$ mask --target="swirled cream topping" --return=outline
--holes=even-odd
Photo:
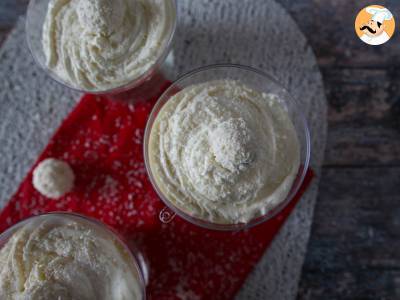
[[[164,52],[172,33],[176,16],[173,2],[169,0],[50,0],[43,28],[43,38],[42,42],[47,66],[65,81],[75,87],[93,91],[103,91],[122,86],[141,76],[151,69]]]
[[[221,80],[187,87],[170,98],[158,114],[151,130],[149,144],[149,162],[152,173],[157,185],[170,202],[190,215],[208,221],[225,224],[246,223],[253,218],[264,214],[284,201],[290,190],[299,169],[300,153],[298,137],[287,111],[276,96],[258,92],[237,81]]]
[[[88,224],[73,220],[62,219],[51,217],[45,220],[40,218],[25,225],[14,233],[6,244],[0,251],[0,299],[5,300],[25,299],[34,300],[95,300],[123,300],[142,299],[137,271],[132,264],[132,259],[120,243],[108,232],[104,232]]]

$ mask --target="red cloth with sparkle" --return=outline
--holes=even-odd
[[[295,198],[280,214],[271,220],[250,230],[235,233],[219,232],[199,228],[177,217],[170,224],[162,224],[157,216],[164,206],[153,189],[147,177],[143,157],[143,138],[145,125],[155,99],[133,105],[86,94],[57,131],[44,151],[15,194],[0,215],[0,232],[23,219],[36,214],[55,211],[69,211],[84,214],[98,219],[113,227],[128,239],[134,241],[148,260],[150,272],[150,281],[147,289],[148,299],[219,299],[232,299],[244,282],[249,273],[260,258],[312,179],[312,171],[308,171],[305,182]],[[75,189],[60,200],[50,200],[39,194],[32,186],[32,171],[38,162],[48,157],[59,158],[69,163],[76,174]]]

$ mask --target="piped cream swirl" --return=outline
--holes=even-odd
[[[172,0],[50,0],[43,30],[43,38],[42,42],[47,66],[52,70],[63,80],[77,88],[95,91],[102,91],[122,86],[145,74],[156,62],[163,53],[172,33],[174,23],[176,17]]]
[[[168,200],[190,215],[208,221],[227,224],[247,222],[253,218],[264,214],[282,202],[288,194],[299,168],[300,153],[298,137],[286,109],[275,96],[257,92],[237,81],[221,80],[187,87],[169,99],[159,113],[151,130],[149,145],[149,160],[151,169],[157,184]]]
[[[138,300],[143,298],[137,270],[133,265],[132,258],[120,243],[108,232],[99,231],[97,227],[78,221],[52,216],[45,220],[41,218],[31,221],[15,232],[7,243],[0,251],[0,299],[5,300],[25,299],[34,300],[51,299],[74,300],[110,300]]]

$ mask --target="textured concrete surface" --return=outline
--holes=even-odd
[[[262,69],[276,76],[302,104],[310,126],[312,138],[312,166],[319,176],[325,146],[326,130],[326,104],[321,77],[313,53],[306,40],[294,22],[281,6],[270,0],[248,0],[239,2],[235,0],[217,1],[206,0],[192,1],[179,1],[179,23],[174,46],[174,52],[176,64],[173,74],[181,74],[196,67],[219,62],[241,63]],[[66,89],[49,79],[34,63],[25,44],[23,20],[20,20],[17,27],[7,39],[0,51],[0,141],[2,145],[0,160],[0,202],[2,206],[15,190],[29,168],[54,131],[73,106],[80,95]],[[313,184],[289,219],[260,263],[249,277],[238,298],[243,299],[295,299],[297,292],[297,288],[309,234],[317,191],[318,177]]]

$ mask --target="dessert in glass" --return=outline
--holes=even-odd
[[[155,76],[169,53],[176,26],[176,5],[175,0],[59,0],[31,0],[28,7],[26,26],[28,45],[37,63],[55,80],[72,89],[97,94],[116,94],[139,87],[147,82]]]
[[[76,299],[89,300],[94,299],[103,300],[145,299],[145,271],[138,252],[131,251],[120,238],[106,226],[99,222],[79,215],[66,213],[51,213],[32,217],[15,225],[0,235],[0,298],[5,300],[20,299]]]
[[[147,170],[153,186],[164,203],[179,216],[197,225],[212,229],[223,230],[239,230],[264,222],[275,215],[292,200],[304,180],[310,157],[310,140],[308,128],[299,103],[270,75],[248,67],[236,65],[218,65],[207,67],[191,72],[175,82],[160,98],[150,116],[145,132],[144,153]]]

